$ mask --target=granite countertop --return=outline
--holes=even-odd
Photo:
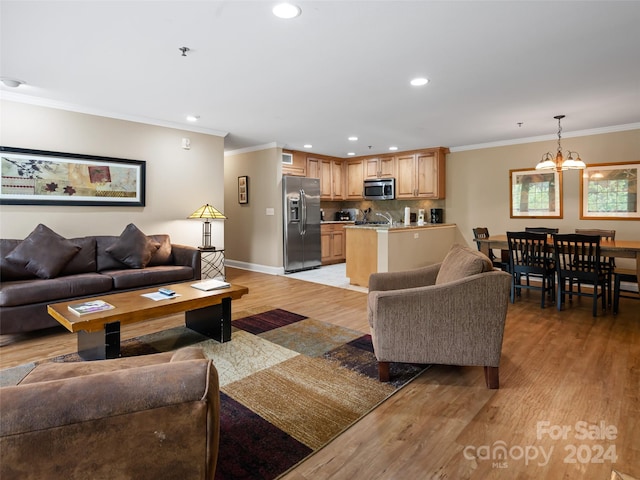
[[[352,225],[348,225],[344,228],[370,229],[371,230],[397,230],[420,229],[438,227],[446,227],[455,226],[455,224],[445,223],[434,224],[430,223],[426,223],[420,226],[416,223],[412,223],[409,225],[404,225],[404,223],[395,223],[391,226],[387,224],[372,224]]]
[[[322,223],[320,224],[354,224],[354,220],[338,221],[325,220],[320,222]]]

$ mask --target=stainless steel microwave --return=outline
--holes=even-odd
[[[381,178],[377,179],[364,179],[363,194],[364,199],[371,200],[391,200],[395,199],[395,178]]]

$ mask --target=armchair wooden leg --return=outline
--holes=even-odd
[[[390,367],[390,362],[378,362],[379,378],[380,382],[388,382],[390,379],[390,372],[389,365]]]
[[[489,389],[499,389],[499,367],[495,367],[485,366],[484,368],[485,378],[486,384]]]

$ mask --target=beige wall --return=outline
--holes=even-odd
[[[229,155],[225,157],[224,166],[226,214],[228,218],[225,228],[226,259],[228,265],[271,273],[281,273],[283,268],[282,181],[281,148],[272,147],[257,151]],[[238,204],[237,178],[244,175],[248,175],[249,200],[248,204]],[[266,209],[273,209],[275,215],[266,215]]]
[[[544,152],[557,150],[557,140],[500,147],[480,149],[450,153],[447,157],[447,189],[445,217],[447,222],[456,223],[469,244],[472,244],[472,228],[485,225],[491,233],[521,230],[528,226],[539,226],[558,227],[562,233],[571,233],[576,228],[616,229],[616,238],[640,240],[640,221],[620,220],[580,220],[580,202],[579,193],[581,171],[567,171],[563,173],[563,208],[564,214],[562,219],[511,219],[509,209],[509,169],[534,168]],[[640,161],[640,130],[628,131],[562,139],[563,150],[577,150],[586,164]]]
[[[92,234],[119,234],[129,222],[134,222],[146,234],[169,233],[173,242],[196,246],[200,244],[202,228],[200,221],[185,218],[206,202],[224,211],[223,179],[224,141],[222,137],[138,123],[7,101],[1,101],[0,142],[4,146],[131,159],[146,161],[146,207],[38,206],[0,205],[0,235],[4,238],[24,238],[39,223],[43,223],[65,237],[81,236]],[[224,222],[213,224],[213,244],[222,245],[224,240]],[[191,138],[191,150],[181,149],[181,137]]]
[[[213,245],[226,247],[227,264],[275,273],[282,271],[281,149],[274,146],[257,151],[224,156],[224,142],[222,137],[125,121],[6,101],[1,101],[0,142],[5,146],[147,160],[147,198],[146,207],[0,206],[0,235],[5,238],[23,238],[39,223],[44,223],[66,237],[90,234],[117,234],[131,221],[148,233],[169,233],[175,243],[199,245],[201,240],[201,222],[184,218],[206,202],[227,214],[228,221],[213,221]],[[556,150],[555,140],[516,145],[454,152],[447,156],[447,197],[444,205],[446,223],[457,223],[459,237],[472,246],[472,227],[487,226],[491,232],[501,233],[531,225],[558,227],[565,233],[577,228],[613,228],[620,239],[640,239],[640,221],[585,221],[579,219],[579,171],[565,172],[563,186],[564,218],[560,220],[510,219],[509,214],[509,169],[533,168],[544,152]],[[562,139],[564,149],[578,150],[587,164],[640,160],[640,130]],[[240,206],[237,199],[237,176],[249,175],[249,204]],[[181,149],[181,138],[191,138],[191,150]],[[266,215],[266,208],[274,208],[274,215]]]

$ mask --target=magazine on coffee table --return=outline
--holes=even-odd
[[[230,283],[216,279],[209,279],[197,283],[191,284],[192,287],[200,290],[207,291],[218,289],[227,288],[231,286]]]
[[[68,310],[74,314],[78,316],[109,310],[115,308],[114,306],[102,300],[95,300],[69,305]]]

